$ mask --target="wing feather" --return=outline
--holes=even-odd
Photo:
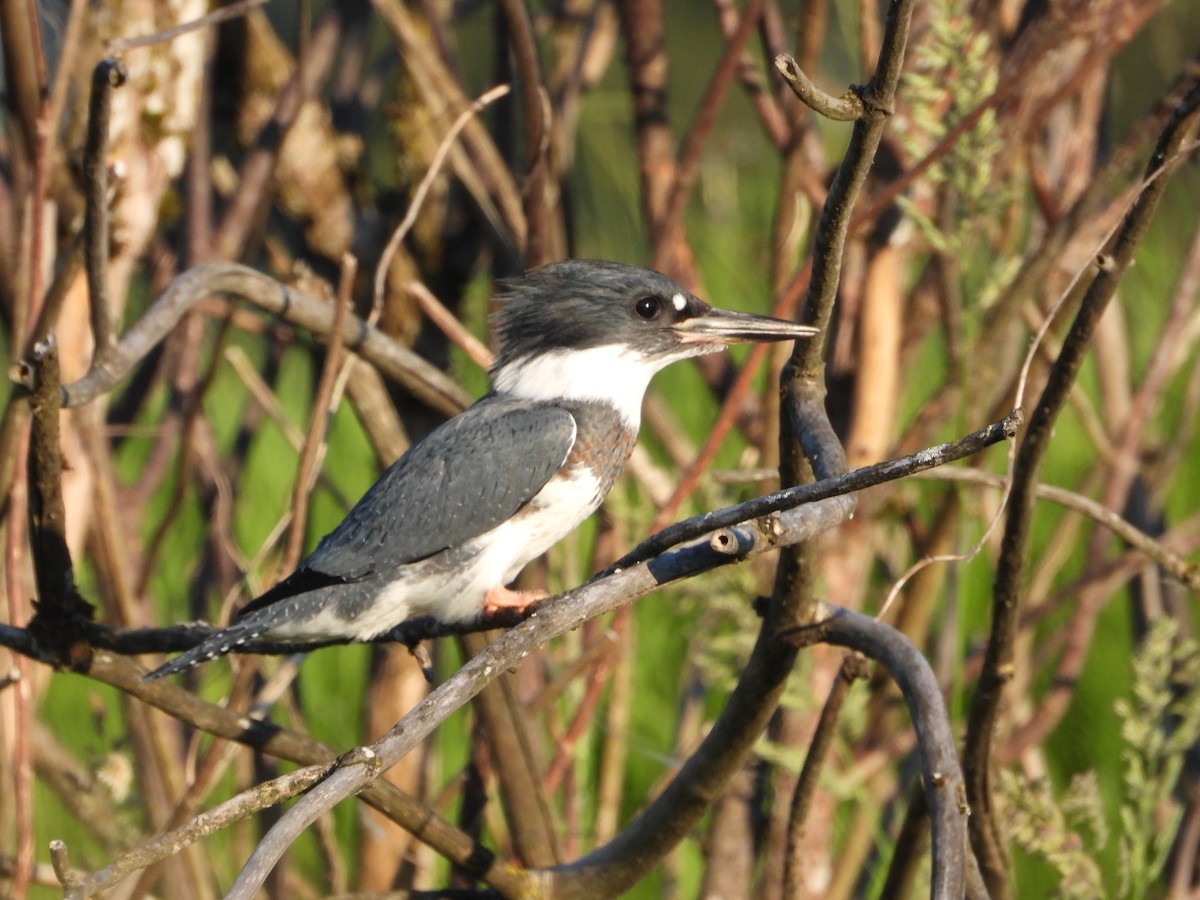
[[[432,432],[387,469],[334,531],[327,535],[294,573],[239,611],[243,615],[290,596],[326,585],[364,580],[380,572],[414,562],[475,538],[500,525],[531,500],[566,460],[576,437],[576,422],[563,408],[539,403],[487,397]]]

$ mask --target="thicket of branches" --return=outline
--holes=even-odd
[[[54,885],[71,896],[290,896],[453,888],[466,896],[815,896],[1191,895],[1200,889],[1200,807],[1194,764],[1200,693],[1195,617],[1200,313],[1199,59],[1172,49],[1195,12],[1143,0],[857,5],[746,0],[665,12],[660,0],[462,3],[383,0],[290,6],[72,2],[61,10],[0,0],[7,111],[0,151],[0,302],[14,382],[0,430],[6,606],[0,631],[0,873],[14,898]],[[521,577],[563,595],[501,634],[471,630],[290,657],[245,654],[190,672],[181,684],[140,681],[146,665],[195,642],[240,603],[285,574],[407,444],[481,393],[489,357],[486,313],[493,279],[569,255],[614,257],[656,266],[702,296],[817,324],[824,336],[787,354],[762,347],[665,374],[647,402],[642,448],[599,518]],[[972,468],[941,466],[1011,437]]]

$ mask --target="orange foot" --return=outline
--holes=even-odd
[[[484,599],[483,610],[486,616],[491,617],[504,610],[510,610],[518,612],[525,610],[528,606],[549,596],[545,591],[537,590],[524,590],[514,591],[499,585],[489,590]]]

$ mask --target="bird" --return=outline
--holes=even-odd
[[[633,451],[640,423],[642,401],[653,374],[676,361],[718,351],[732,343],[785,341],[812,337],[818,329],[790,321],[713,307],[658,271],[615,262],[573,259],[552,263],[500,281],[494,325],[498,346],[486,396],[433,430],[391,465],[346,516],[286,578],[242,608],[236,621],[146,676],[151,679],[177,673],[257,641],[303,645],[371,640],[410,619],[429,616],[444,624],[463,623],[509,608],[522,609],[545,594],[507,588],[522,568],[587,520],[611,490]]]

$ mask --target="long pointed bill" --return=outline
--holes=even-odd
[[[688,344],[703,344],[722,345],[732,343],[759,342],[774,342],[809,337],[818,333],[818,329],[781,319],[716,308],[712,308],[704,314],[687,319],[676,324],[673,329],[681,341]]]

